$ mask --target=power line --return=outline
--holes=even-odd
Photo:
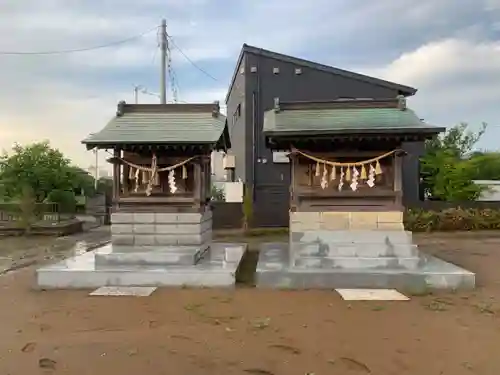
[[[170,46],[167,45],[167,61],[168,77],[170,82],[170,86],[172,93],[173,98],[173,102],[176,103],[178,100],[178,91],[177,78],[172,62],[172,55],[171,51]]]
[[[215,81],[219,81],[215,77],[210,74],[198,65],[185,54],[182,49],[178,46],[170,35],[167,35],[167,37],[175,48],[178,50],[181,55],[197,69],[204,74],[210,78]]]
[[[64,54],[82,52],[100,49],[106,48],[122,44],[141,38],[149,33],[154,30],[158,28],[158,25],[140,34],[124,39],[97,46],[76,49],[45,51],[36,52],[32,51],[0,51],[0,55],[49,55]]]

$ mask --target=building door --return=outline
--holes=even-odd
[[[260,227],[288,227],[289,223],[289,189],[284,189],[284,185],[265,185],[259,184],[256,188],[255,193],[254,216],[254,225]]]
[[[271,154],[267,160],[257,165],[255,185],[255,205],[257,213],[255,214],[256,224],[263,227],[288,227],[289,223],[290,181],[290,163],[276,162]]]

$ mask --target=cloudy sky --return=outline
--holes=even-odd
[[[36,52],[85,48],[109,43],[140,34],[157,26],[162,17],[167,18],[169,34],[187,56],[215,79],[201,72],[177,51],[171,55],[181,101],[223,101],[242,44],[246,43],[342,68],[380,77],[420,89],[410,104],[425,121],[448,127],[464,120],[477,129],[484,120],[490,126],[479,147],[490,149],[500,149],[500,0],[310,0],[306,1],[276,0],[0,0],[0,53],[12,51]],[[79,142],[88,134],[99,130],[113,116],[118,100],[133,101],[133,84],[142,84],[151,92],[159,92],[159,63],[156,30],[141,38],[117,46],[78,53],[54,55],[0,55],[0,148],[9,149],[14,142],[24,143],[47,139],[83,167],[88,167],[94,159]],[[141,94],[140,102],[158,102],[157,96]]]

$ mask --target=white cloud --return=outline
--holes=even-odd
[[[379,72],[384,78],[413,85],[425,86],[438,83],[443,80],[455,79],[460,82],[461,76],[473,74],[482,75],[490,75],[490,79],[498,79],[500,72],[500,42],[485,42],[478,44],[473,44],[469,41],[463,40],[449,39],[430,43],[410,52],[405,53]]]
[[[474,127],[486,121],[489,125],[488,136],[481,141],[480,147],[493,148],[498,148],[497,140],[500,136],[500,126],[497,108],[500,98],[500,42],[494,41],[476,44],[466,40],[447,39],[430,43],[410,52],[404,54],[386,66],[365,71],[365,73],[379,76],[392,81],[408,84],[418,88],[416,96],[410,99],[411,106],[427,121],[442,126],[450,126],[463,121],[468,122]]]

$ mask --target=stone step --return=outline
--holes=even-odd
[[[190,248],[179,251],[171,250],[167,250],[124,252],[98,253],[95,254],[95,261],[96,267],[103,266],[125,265],[136,266],[172,265],[195,265],[204,253],[198,248]]]
[[[112,233],[111,240],[114,245],[133,246],[202,246],[212,241],[212,230],[197,234],[136,234],[132,233],[128,234],[118,234]]]
[[[189,252],[194,250],[198,250],[201,248],[198,246],[184,246],[180,245],[164,246],[144,246],[122,245],[118,245],[110,243],[100,249],[102,253],[110,253],[114,252],[119,253],[130,253],[153,252]]]
[[[368,244],[385,244],[389,243],[394,244],[412,244],[412,233],[408,231],[363,230],[339,230],[329,231],[313,230],[315,231],[293,232],[290,235],[290,241],[293,243],[299,242],[300,243],[337,243],[341,244],[345,243]]]
[[[448,272],[444,271],[432,274],[420,269],[402,272],[398,269],[384,270],[384,271],[365,269],[322,269],[315,272],[300,270],[296,272],[262,270],[257,268],[255,279],[257,288],[290,289],[294,290],[309,289],[324,289],[328,290],[344,288],[349,289],[396,289],[403,292],[414,293],[429,293],[429,288],[459,290],[459,289],[472,290],[475,286],[475,275],[464,270],[460,270]]]
[[[99,249],[70,258],[55,264],[44,266],[36,270],[36,287],[43,289],[83,289],[98,288],[104,286],[125,286],[208,287],[235,287],[236,271],[246,249],[246,244],[221,244],[213,243],[209,250],[196,265],[149,265],[141,266],[119,265],[97,266],[94,262],[96,253],[108,253],[110,249]],[[232,262],[224,261],[225,254],[229,249],[232,254]]]
[[[293,267],[309,269],[391,269],[402,269],[413,270],[418,268],[421,261],[419,257],[409,257],[405,258],[397,257],[381,257],[377,258],[355,257],[300,257],[293,260]]]
[[[374,243],[360,244],[351,242],[347,243],[329,243],[291,243],[291,250],[293,255],[300,256],[315,256],[338,257],[364,257],[368,258],[389,257],[414,257],[419,255],[418,246],[414,244],[395,244],[397,245]]]

